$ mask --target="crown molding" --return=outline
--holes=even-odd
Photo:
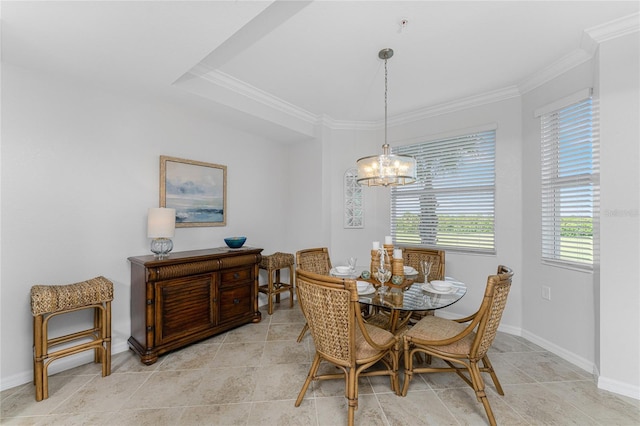
[[[320,117],[301,108],[247,83],[231,76],[218,70],[212,70],[205,66],[198,64],[191,71],[191,73],[211,83],[260,103],[283,113],[310,124],[317,124],[320,119]]]
[[[512,98],[520,96],[520,92],[516,86],[507,87],[443,103],[433,106],[422,108],[388,118],[388,124],[394,126],[402,125],[432,117],[450,113]]]
[[[597,43],[601,43],[610,40],[629,34],[640,31],[640,12],[639,12],[596,26],[586,29],[585,33]]]
[[[595,54],[600,43],[639,31],[640,29],[640,13],[635,13],[630,15],[599,25],[584,30],[580,48],[572,52],[532,75],[518,84],[521,93],[524,94],[559,76],[567,71],[592,59]]]
[[[577,49],[562,58],[530,76],[519,83],[518,87],[521,93],[524,94],[540,86],[561,75],[571,69],[592,59],[593,55],[581,49]]]
[[[377,121],[357,121],[341,120],[337,120],[325,114],[323,114],[318,123],[332,130],[378,130],[381,126],[381,122]]]

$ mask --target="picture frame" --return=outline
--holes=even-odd
[[[172,208],[176,209],[176,227],[203,227],[226,226],[227,216],[227,166],[167,156],[160,156],[160,207]]]

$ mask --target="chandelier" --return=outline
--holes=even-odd
[[[381,155],[364,157],[357,160],[357,182],[364,185],[373,186],[395,186],[409,184],[416,181],[416,162],[413,157],[404,155],[395,155],[390,153],[390,147],[387,141],[387,91],[388,87],[387,68],[387,60],[392,57],[394,52],[389,47],[380,51],[378,55],[380,59],[384,59],[385,79],[385,92],[384,103],[385,107],[384,128],[384,139],[383,152]]]

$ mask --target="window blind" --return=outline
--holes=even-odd
[[[491,130],[393,148],[394,153],[413,156],[417,163],[417,181],[410,185],[391,187],[391,231],[395,242],[401,244],[439,247],[445,249],[495,254],[495,130]]]
[[[592,97],[541,115],[541,205],[542,261],[591,269],[597,250],[594,241],[594,228],[597,224],[599,207],[599,147],[597,143],[598,129]]]

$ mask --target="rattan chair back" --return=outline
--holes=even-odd
[[[513,271],[506,266],[500,265],[496,275],[490,275],[487,280],[483,301],[475,317],[479,319],[478,328],[476,332],[476,338],[472,346],[470,358],[478,360],[483,358],[494,341],[506,304],[512,281]]]
[[[330,275],[330,271],[332,267],[328,250],[325,246],[320,248],[312,248],[301,250],[296,252],[296,264],[298,268],[310,272],[323,275]],[[301,342],[309,328],[306,322],[298,337],[297,342]]]
[[[412,247],[403,247],[403,262],[405,266],[410,266],[417,270],[419,274],[417,280],[419,282],[424,282],[424,275],[421,266],[420,267],[422,261],[429,261],[433,263],[429,274],[428,281],[435,280],[443,280],[445,276],[445,252],[446,251],[426,248]]]
[[[296,263],[297,267],[303,270],[324,275],[329,275],[332,266],[328,250],[325,246],[321,248],[313,248],[297,251],[296,256]]]
[[[355,281],[351,280],[345,280],[324,275],[320,278],[299,269],[297,274],[298,284],[298,301],[302,305],[316,350],[325,358],[336,364],[347,366],[355,364],[355,355],[352,344],[355,338],[355,304],[357,304],[357,291]],[[355,291],[355,303],[351,300],[353,291]]]

